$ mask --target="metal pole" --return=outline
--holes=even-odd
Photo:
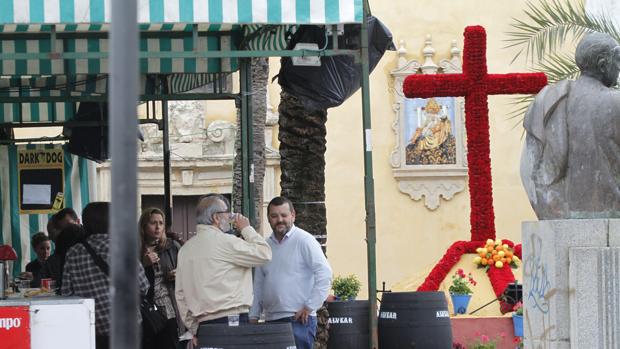
[[[250,59],[240,59],[240,96],[241,100],[240,121],[241,142],[242,180],[242,213],[250,219],[252,225],[256,226],[256,217],[254,205],[254,186],[253,153],[253,125],[252,116],[251,73],[251,64]]]
[[[171,184],[170,179],[171,169],[170,156],[169,133],[168,103],[167,100],[162,100],[162,121],[163,143],[163,160],[164,182],[164,211],[166,218],[166,232],[170,231],[173,219],[173,213],[172,209],[173,203],[171,192]]]
[[[378,348],[378,334],[376,288],[376,233],[373,172],[372,159],[371,118],[370,103],[369,80],[368,36],[367,17],[368,9],[366,0],[364,3],[364,17],[361,29],[361,43],[362,95],[362,102],[364,150],[364,169],[365,173],[364,180],[365,197],[366,219],[366,230],[368,274],[368,293],[370,309],[369,318],[369,348],[374,349]]]
[[[137,282],[138,258],[138,236],[136,232],[137,212],[137,120],[136,113],[138,97],[138,43],[137,4],[136,0],[113,0],[111,4],[110,49],[110,97],[109,102],[110,114],[110,153],[112,162],[111,173],[112,200],[110,214],[110,226],[111,244],[110,248],[111,274],[111,348],[139,348],[139,332],[137,319],[138,311],[138,286]]]

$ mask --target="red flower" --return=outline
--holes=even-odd
[[[520,258],[522,258],[522,244],[519,244],[514,246],[514,254],[518,256]]]

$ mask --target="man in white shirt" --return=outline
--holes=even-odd
[[[230,214],[227,199],[220,195],[210,195],[200,201],[197,208],[197,234],[182,246],[179,252],[176,272],[175,293],[180,316],[188,329],[194,336],[193,342],[197,346],[197,334],[200,323],[228,323],[228,318],[238,318],[240,323],[248,323],[248,312],[253,300],[252,283],[252,268],[262,265],[271,259],[271,249],[265,240],[250,226],[247,218],[239,214]],[[230,230],[230,224],[233,220],[243,239],[225,232]]]
[[[316,310],[321,307],[331,288],[332,271],[318,242],[312,235],[294,225],[295,213],[292,202],[284,197],[276,197],[268,204],[268,220],[274,232],[267,241],[271,247],[273,255],[272,261],[255,269],[254,290],[254,300],[250,313],[250,323],[256,323],[264,310],[266,322],[291,322],[293,329],[297,349],[312,349],[316,333]]]

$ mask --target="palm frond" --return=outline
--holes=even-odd
[[[567,0],[541,0],[538,6],[529,1],[524,12],[525,20],[513,18],[512,31],[508,32],[507,47],[518,47],[519,51],[514,55],[513,62],[523,54],[533,62],[544,58],[547,54],[557,52],[569,39],[578,40],[586,33],[594,31],[607,33],[620,42],[620,32],[611,19],[607,15],[595,16],[586,13],[585,6],[583,0],[574,6]]]
[[[574,80],[578,78],[580,74],[580,71],[575,62],[573,57],[565,54],[553,53],[546,57],[535,66],[534,71],[544,72],[547,76],[549,83],[552,84],[562,80],[570,79]],[[534,95],[515,97],[512,103],[515,107],[508,115],[508,119],[518,119],[518,124],[514,126],[520,125],[523,116],[534,98]]]
[[[535,96],[533,95],[528,95],[524,96],[514,97],[511,103],[515,108],[508,115],[508,119],[515,119],[520,124],[523,116],[529,107]]]
[[[580,71],[575,62],[575,58],[566,54],[553,53],[545,57],[540,61],[534,69],[536,71],[544,72],[547,76],[549,83],[555,83],[562,80],[569,79],[575,80],[579,77]]]

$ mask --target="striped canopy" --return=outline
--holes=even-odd
[[[363,7],[362,0],[138,0],[138,23],[198,23],[221,24],[320,24],[361,23],[363,16]],[[0,0],[0,25],[31,24],[77,24],[81,23],[96,24],[110,23],[110,0]]]
[[[47,77],[26,77],[0,78],[0,97],[34,97],[89,96],[106,96],[108,89],[108,78],[107,74],[91,75],[59,75]],[[199,88],[205,92],[215,92],[220,88],[215,84],[222,84],[222,92],[230,92],[232,86],[227,80],[230,74],[172,74],[140,75],[140,95],[152,95],[161,94],[163,89],[172,94],[179,94]],[[70,101],[61,101],[59,102],[1,103],[0,104],[0,123],[60,122],[72,119],[77,109],[76,104]]]
[[[22,149],[56,149],[60,145],[1,145],[0,150],[0,199],[0,225],[3,231],[0,235],[0,244],[9,244],[15,249],[19,257],[13,266],[13,275],[17,276],[19,272],[24,270],[27,261],[37,259],[30,245],[30,237],[40,231],[46,231],[46,226],[51,214],[21,214],[18,205],[18,179],[19,175],[17,162],[18,152]],[[80,216],[83,207],[90,202],[97,200],[96,193],[97,184],[96,179],[96,168],[95,163],[80,157],[64,152],[64,193],[65,207],[73,207]]]

